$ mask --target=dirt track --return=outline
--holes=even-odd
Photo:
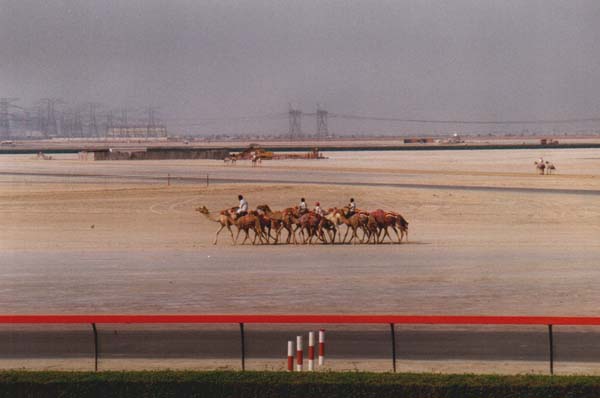
[[[3,226],[0,237],[3,307],[6,312],[71,311],[133,312],[140,311],[303,312],[371,312],[593,315],[596,311],[594,288],[600,280],[595,260],[600,252],[600,204],[594,195],[550,193],[545,190],[600,190],[600,157],[592,150],[555,150],[542,154],[556,163],[560,172],[575,175],[537,176],[528,161],[540,155],[531,150],[454,153],[380,153],[381,161],[372,160],[374,153],[336,154],[326,161],[287,161],[268,163],[254,169],[243,163],[231,168],[214,161],[132,162],[82,162],[66,155],[51,161],[38,161],[26,156],[0,157],[0,216]],[[236,195],[242,191],[253,206],[268,202],[274,209],[292,205],[303,195],[311,203],[317,199],[326,207],[343,204],[353,195],[362,209],[386,208],[400,211],[410,222],[410,243],[406,245],[352,246],[232,246],[230,237],[223,231],[218,246],[211,245],[217,226],[193,210],[201,204],[215,210],[236,204]],[[65,177],[71,174],[162,177],[167,173],[174,177],[212,175],[223,178],[286,179],[289,184],[206,184],[180,183],[173,177],[171,187],[163,180],[139,180],[105,177]],[[360,186],[364,183],[406,180],[470,186],[541,188],[531,193]],[[18,175],[5,173],[63,173],[63,177]],[[491,163],[511,173],[486,172]],[[293,184],[294,179],[319,182],[314,185]],[[326,185],[332,179],[357,185]],[[407,162],[420,172],[401,169]],[[54,289],[62,291],[57,301]]]

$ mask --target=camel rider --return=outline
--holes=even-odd
[[[307,213],[308,211],[307,204],[306,206],[305,198],[301,198],[299,206],[299,212],[301,215]]]
[[[321,216],[325,215],[323,213],[323,211],[320,207],[320,203],[316,201],[314,211],[317,215]]]
[[[247,215],[248,213],[248,203],[244,198],[242,195],[238,195],[239,202],[239,206],[236,212],[236,218]]]
[[[356,212],[356,204],[353,198],[350,198],[350,202],[348,205],[348,213],[346,214],[346,218],[349,218],[353,216]]]

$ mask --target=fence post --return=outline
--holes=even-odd
[[[170,185],[170,174],[168,174],[168,180],[167,178],[168,184],[169,187]]]
[[[241,359],[242,371],[245,371],[245,342],[244,327],[244,323],[239,323],[240,328],[241,344]]]
[[[98,369],[98,337],[96,325],[95,323],[92,323],[92,326],[94,338],[94,356],[95,360],[94,364],[94,369],[97,373]]]
[[[393,370],[394,374],[396,371],[396,347],[395,334],[394,323],[390,323],[391,338],[392,344],[392,354]]]
[[[206,178],[206,185],[208,188],[209,184],[209,176],[207,173]]]
[[[553,370],[554,356],[553,334],[552,328],[552,324],[548,324],[549,339],[549,343],[550,363],[550,375],[554,374]]]

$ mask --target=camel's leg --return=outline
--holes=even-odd
[[[306,244],[307,242],[307,237],[305,237],[304,232],[304,228],[300,228],[300,238],[302,242],[302,244]]]
[[[367,240],[366,243],[369,243],[370,236],[371,236],[370,232],[364,229],[364,226],[363,229],[363,236],[361,240],[358,235],[359,227],[360,226],[356,226],[354,231],[356,238],[357,242],[362,244],[365,243],[365,236],[367,236]]]
[[[379,228],[377,234],[377,239],[376,243],[378,244],[383,243],[384,240],[387,232],[387,229],[385,228]]]
[[[239,228],[234,241],[234,245],[238,243],[237,242],[239,237],[239,235],[242,230],[242,228]]]
[[[360,241],[361,244],[363,242],[358,238],[357,229],[356,227],[353,227],[352,231],[353,233],[351,238],[349,242],[355,242],[352,244],[356,244],[357,243],[353,240],[356,238],[356,241]]]
[[[286,244],[290,244],[292,233],[291,234],[291,229],[290,229],[286,226],[284,227],[288,233],[287,239],[286,240]]]
[[[255,243],[258,236],[259,241],[261,244],[265,244],[265,242],[263,239],[263,238],[266,234],[262,228],[262,227],[257,230],[256,227],[254,230],[255,234],[254,241]],[[266,243],[268,244],[268,238]],[[258,231],[258,235],[257,233]]]
[[[327,243],[326,237],[325,234],[325,230],[322,228],[324,227],[319,227],[317,231],[317,238],[322,241],[320,242]]]
[[[299,240],[301,241],[303,241],[299,243],[303,243],[304,239],[305,239],[302,226],[297,225],[295,229],[294,230],[294,235],[295,243],[298,243]],[[298,241],[296,234],[299,230],[300,236],[300,237]]]
[[[230,225],[227,225],[227,227],[230,233],[232,240],[232,241],[235,245],[235,241],[234,237],[233,232]]]
[[[245,237],[242,243],[241,242],[242,246],[246,241],[248,238],[249,240],[249,235],[248,230],[244,229],[245,235]]]
[[[278,241],[280,237],[280,235],[282,231],[283,226],[279,226],[275,228],[274,235],[274,244],[278,244]]]
[[[347,226],[346,232],[342,240],[340,241],[343,243],[345,243],[347,236],[351,228],[350,226]],[[340,235],[341,237],[341,234]]]
[[[391,227],[396,234],[398,241],[398,243],[401,243],[401,235],[399,233],[397,228],[393,226]]]
[[[226,226],[221,224],[220,228],[217,231],[215,235],[215,239],[213,244],[216,245],[217,243],[218,236],[221,231],[221,230]]]
[[[267,228],[267,237],[266,235],[267,245],[272,238],[275,242],[275,238],[271,236],[271,233],[272,229],[270,225]]]
[[[384,234],[382,238],[380,243],[383,243],[385,239],[386,235],[390,240],[391,242],[392,240],[392,239],[390,235],[389,234],[388,228],[387,226],[383,229],[384,233]]]

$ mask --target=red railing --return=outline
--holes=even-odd
[[[218,315],[186,314],[174,315],[127,314],[111,315],[63,315],[59,314],[27,315],[18,314],[14,315],[0,315],[0,324],[91,324],[94,335],[95,359],[95,370],[98,366],[98,337],[96,324],[226,324],[239,324],[241,340],[241,358],[242,370],[245,370],[245,348],[244,325],[248,323],[259,324],[389,324],[391,333],[392,356],[393,370],[396,371],[396,349],[394,325],[399,324],[477,325],[544,325],[548,326],[549,346],[550,373],[553,374],[554,352],[553,334],[552,329],[553,325],[588,326],[600,325],[600,317],[561,317],[539,316],[453,316],[443,315],[439,316],[429,315],[338,315],[334,314],[324,315],[258,315],[254,314]]]

